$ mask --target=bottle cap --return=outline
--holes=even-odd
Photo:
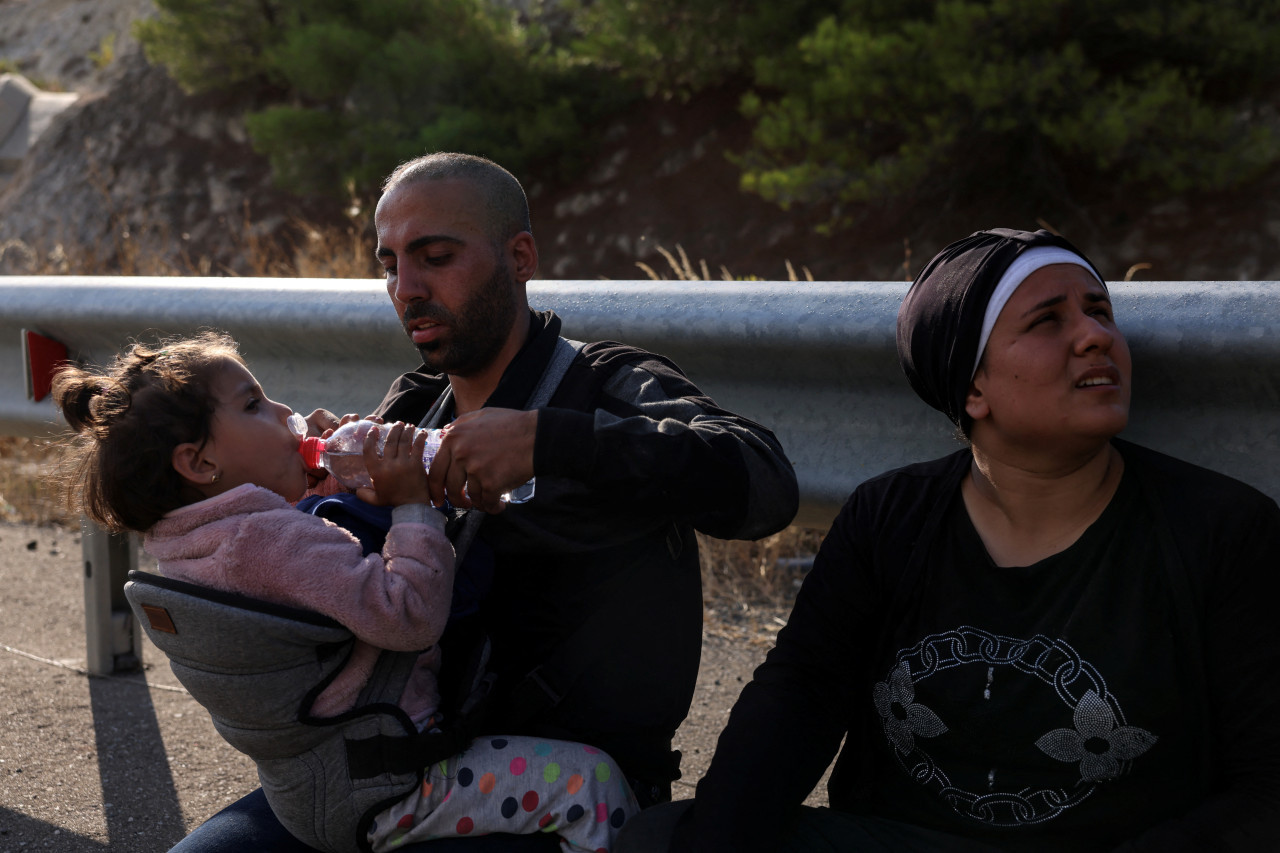
[[[304,438],[300,441],[299,451],[307,468],[312,469],[321,469],[321,456],[325,451],[325,440],[313,436]]]

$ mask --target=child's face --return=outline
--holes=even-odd
[[[298,501],[307,489],[307,480],[302,458],[298,452],[299,440],[287,427],[287,419],[292,412],[291,407],[269,400],[252,374],[238,362],[228,359],[213,382],[212,389],[217,402],[211,426],[211,435],[205,446],[205,456],[214,461],[221,475],[211,494],[221,493],[248,482],[270,490],[290,501]]]

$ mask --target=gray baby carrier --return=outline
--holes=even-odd
[[[369,850],[366,835],[374,816],[421,785],[425,767],[462,751],[474,736],[482,732],[494,678],[486,671],[489,645],[478,616],[450,622],[442,639],[442,664],[439,676],[443,721],[437,729],[420,734],[398,703],[420,653],[383,650],[353,709],[337,717],[317,718],[311,712],[314,701],[345,665],[357,640],[340,623],[318,614],[134,570],[124,592],[148,637],[168,658],[177,679],[209,713],[218,732],[231,745],[255,761],[263,790],[275,815],[294,837],[315,848],[332,853]],[[561,339],[526,408],[545,406],[582,344]],[[476,510],[454,518],[446,527],[460,566],[484,516]],[[446,390],[421,425],[435,426],[448,395]]]
[[[353,709],[337,717],[317,718],[310,713],[313,702],[346,663],[356,640],[349,630],[325,616],[141,572],[132,572],[124,592],[149,637],[168,658],[178,680],[209,713],[218,732],[231,745],[255,760],[264,793],[278,819],[296,838],[317,849],[338,853],[369,849],[364,838],[373,816],[420,785],[424,767],[461,751],[473,736],[490,682],[483,669],[484,642],[473,648],[473,658],[460,669],[471,670],[472,685],[456,685],[448,692],[466,699],[445,708],[441,729],[421,734],[397,703],[417,660],[418,652],[383,652]],[[455,660],[463,650],[451,645]]]

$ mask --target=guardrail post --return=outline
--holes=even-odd
[[[98,675],[137,669],[142,665],[141,633],[137,627],[123,590],[129,571],[137,568],[138,558],[134,535],[110,533],[87,519],[81,518],[82,548],[85,573],[85,610],[87,645],[87,670]]]

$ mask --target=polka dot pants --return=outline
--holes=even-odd
[[[583,744],[535,738],[486,736],[475,740],[463,753],[427,768],[420,789],[376,816],[368,838],[375,853],[385,853],[410,842],[489,833],[531,834],[537,832],[557,832],[564,851],[609,851],[622,824],[640,809],[617,763],[604,752]]]

